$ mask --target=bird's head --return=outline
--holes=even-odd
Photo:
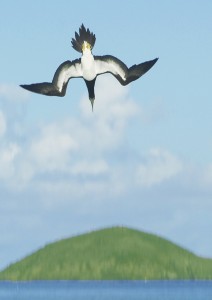
[[[83,53],[87,51],[89,51],[90,52],[92,48],[91,44],[90,44],[86,41],[84,41],[82,45],[82,53]]]
[[[79,29],[79,33],[75,32],[75,38],[72,38],[71,44],[72,42],[72,47],[77,51],[81,53],[82,51],[83,53],[83,48],[85,49],[89,49],[87,48],[88,46],[90,50],[93,48],[96,40],[95,34],[92,33],[88,28],[86,29],[83,24],[82,24],[80,28]],[[86,42],[86,46],[85,44]]]

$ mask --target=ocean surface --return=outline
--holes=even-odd
[[[0,300],[69,300],[116,300],[179,300],[212,300],[212,281],[42,281],[20,282],[8,282],[0,281]]]

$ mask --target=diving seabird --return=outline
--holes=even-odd
[[[33,92],[50,96],[65,96],[68,83],[71,78],[83,78],[87,86],[89,97],[93,111],[93,106],[95,98],[94,88],[95,82],[97,76],[106,73],[111,73],[122,85],[126,85],[142,76],[144,74],[155,64],[158,58],[135,65],[134,65],[129,68],[119,59],[111,55],[97,56],[93,56],[92,52],[96,39],[95,35],[90,30],[85,28],[83,23],[79,29],[79,34],[75,31],[75,40],[73,37],[71,42],[74,49],[82,54],[81,58],[70,61],[65,61],[59,66],[54,75],[52,82],[46,82],[27,85],[19,85],[23,88],[32,92]]]

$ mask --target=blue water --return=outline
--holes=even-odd
[[[43,281],[21,282],[4,282],[0,281],[0,300],[68,300],[116,300],[212,300],[212,281],[133,281]]]

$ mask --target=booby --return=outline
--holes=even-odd
[[[86,84],[88,91],[89,99],[93,108],[95,97],[94,87],[97,76],[106,73],[110,73],[124,86],[139,78],[144,74],[157,62],[158,58],[135,65],[134,65],[129,68],[120,60],[112,55],[96,56],[92,54],[92,50],[95,44],[96,38],[94,34],[82,24],[79,30],[79,34],[75,31],[75,38],[72,38],[71,44],[74,49],[82,54],[81,58],[70,61],[69,60],[62,63],[55,72],[52,82],[45,82],[26,85],[19,85],[23,88],[32,92],[50,96],[58,96],[60,97],[65,96],[68,83],[71,78],[83,78]]]

